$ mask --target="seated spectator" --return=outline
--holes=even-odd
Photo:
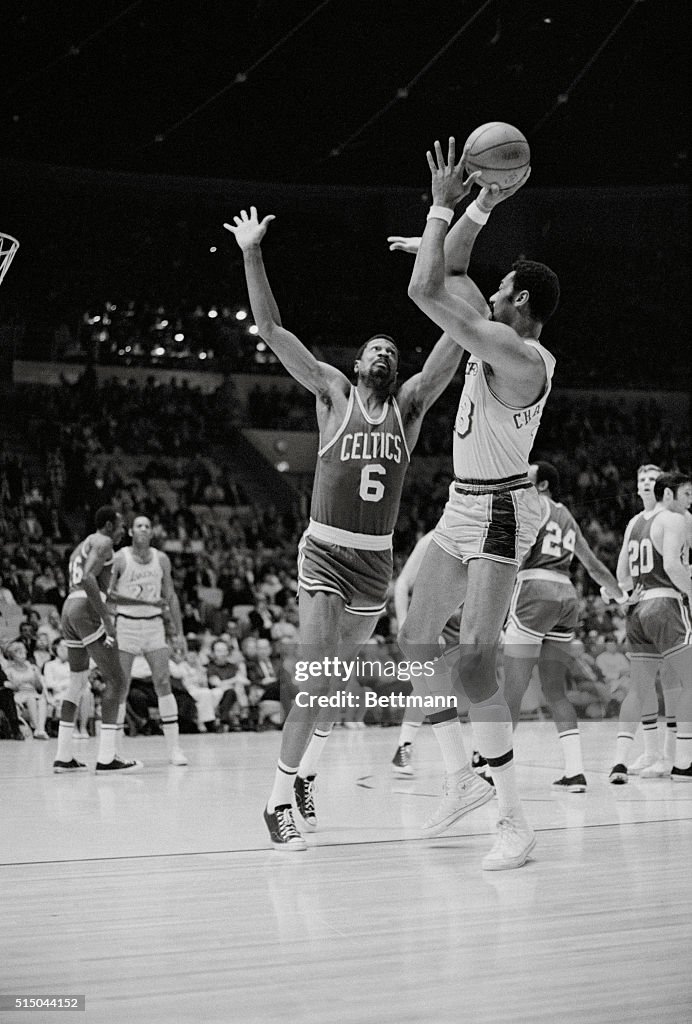
[[[53,652],[51,650],[50,637],[48,632],[41,627],[36,634],[36,640],[34,650],[33,661],[41,673],[46,663],[50,661],[53,656]]]
[[[62,702],[69,686],[70,680],[70,675],[67,646],[61,637],[53,641],[51,648],[53,657],[44,664],[42,671],[48,707],[48,714],[49,722],[59,721]]]
[[[198,728],[210,732],[218,732],[218,723],[216,719],[216,704],[208,682],[206,668],[201,662],[198,648],[198,643],[195,638],[187,637],[188,646],[181,661],[176,660],[176,672],[182,684],[194,701],[196,706],[196,719]]]
[[[228,645],[223,640],[217,640],[212,644],[211,655],[207,668],[207,676],[217,709],[217,715],[222,727],[227,726],[233,731],[240,731],[242,722],[247,722],[248,714],[248,701],[246,689],[248,682],[245,661],[242,655],[230,651]]]
[[[28,618],[19,623],[19,634],[14,640],[24,645],[29,661],[33,662],[33,656],[36,644],[36,636],[37,630],[34,624]]]
[[[6,673],[0,664],[0,725],[5,726],[0,732],[0,737],[6,731],[7,738],[23,741],[25,736],[22,731],[13,689],[9,687]]]
[[[256,637],[270,640],[273,627],[277,618],[273,615],[266,597],[260,591],[256,591],[254,603],[254,608],[248,613],[248,617],[251,631]]]
[[[7,645],[5,656],[5,674],[7,678],[5,685],[14,691],[16,704],[20,713],[32,730],[35,739],[49,739],[45,730],[47,703],[40,674],[35,665],[29,661],[27,649],[23,642],[16,640]]]
[[[171,686],[178,710],[178,717],[179,725],[181,733],[194,733],[199,732],[197,704],[185,684],[186,665],[185,658],[186,653],[184,644],[177,643],[170,648],[169,665],[169,672],[171,680]]]
[[[56,608],[49,611],[45,622],[41,624],[41,629],[47,633],[51,644],[57,639],[62,637],[61,623],[59,611]]]
[[[0,604],[16,605],[17,603],[10,585],[10,580],[4,576],[0,579]]]
[[[597,720],[604,719],[610,700],[610,694],[607,688],[600,680],[594,659],[586,650],[581,640],[574,640],[570,646],[569,651],[572,656],[566,675],[567,689],[567,697],[574,706],[579,717]]]
[[[626,695],[629,687],[630,665],[628,658],[618,647],[614,636],[610,635],[605,638],[605,649],[595,657],[595,663],[610,693],[611,700],[617,701],[618,707]]]
[[[191,601],[186,601],[183,606],[182,613],[182,619],[183,631],[186,636],[191,633],[198,634],[202,629],[201,617],[199,611]]]

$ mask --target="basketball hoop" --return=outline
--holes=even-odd
[[[11,236],[0,232],[0,285],[19,247],[19,242]]]

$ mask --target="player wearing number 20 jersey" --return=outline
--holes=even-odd
[[[309,592],[334,592],[344,597],[346,610],[353,614],[370,615],[383,611],[392,570],[392,536],[410,455],[396,398],[390,396],[375,419],[366,410],[357,389],[352,387],[343,422],[332,439],[319,450],[313,492],[310,523],[299,549],[299,584]]]

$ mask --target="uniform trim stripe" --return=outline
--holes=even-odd
[[[487,757],[486,759],[490,768],[501,768],[513,761],[513,749],[511,749],[499,757]]]
[[[102,623],[97,630],[85,637],[81,638],[77,641],[65,639],[65,643],[68,648],[77,649],[82,649],[88,645],[93,643],[105,635],[106,631]]]
[[[517,515],[512,492],[492,494],[490,508],[490,520],[486,536],[482,548],[482,553],[497,556],[511,560],[517,560]]]
[[[392,398],[392,403],[396,418],[398,422],[407,456],[409,463],[411,460],[411,455],[407,441],[400,410],[397,402],[395,398]]]
[[[376,615],[379,616],[383,613],[386,607],[386,601],[379,606],[367,608],[368,607],[353,607],[346,604],[345,607],[345,611],[353,615],[364,617],[368,617]]]
[[[346,412],[343,420],[337,431],[331,440],[318,450],[318,457],[320,457],[332,447],[344,432],[350,418],[353,409],[354,399],[354,390],[352,386],[349,396]]]

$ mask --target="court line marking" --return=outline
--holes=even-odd
[[[173,852],[44,860],[0,862],[0,867],[46,866],[68,864],[113,863],[124,861],[139,861],[159,859],[174,859],[191,857],[230,856],[252,853],[261,853],[268,854],[274,852],[270,845],[236,849]],[[457,834],[443,835],[432,838],[425,836],[408,836],[392,838],[357,840],[353,842],[326,842],[308,846],[308,852],[317,850],[355,847],[402,843],[424,843],[464,839],[471,840],[495,835],[495,829],[488,831],[481,831],[470,834]],[[533,830],[538,833],[567,832],[577,829],[632,828],[644,825],[676,824],[692,822],[692,815],[685,817],[648,819],[634,822],[616,822],[588,823],[571,826],[539,826]]]

